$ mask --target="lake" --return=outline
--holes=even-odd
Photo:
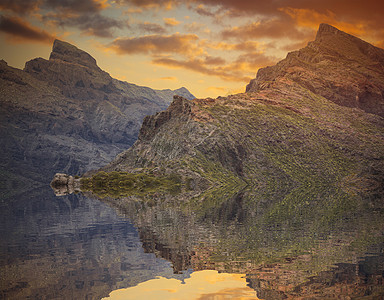
[[[203,203],[193,199],[176,202],[175,197],[158,201],[141,200],[133,197],[124,199],[99,199],[89,194],[74,194],[57,197],[48,186],[1,201],[1,243],[0,247],[1,299],[103,299],[164,299],[284,299],[288,298],[325,299],[382,299],[384,295],[384,264],[383,213],[382,204],[376,199],[345,198],[336,191],[317,191],[311,195],[318,200],[303,204],[299,212],[284,206],[279,193],[271,195],[261,194],[257,191],[240,191],[231,195],[221,194]]]

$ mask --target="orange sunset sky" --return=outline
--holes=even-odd
[[[287,52],[301,48],[314,39],[319,23],[328,23],[342,30],[357,36],[379,47],[384,47],[384,1],[370,0],[359,1],[349,0],[256,0],[252,1],[238,0],[191,0],[187,1],[169,0],[0,0],[0,59],[6,60],[11,67],[23,68],[26,61],[36,57],[48,58],[55,38],[67,41],[86,51],[96,58],[99,66],[116,78],[140,85],[158,89],[186,87],[197,97],[213,97],[245,91],[245,86],[261,67],[274,64],[286,56]]]

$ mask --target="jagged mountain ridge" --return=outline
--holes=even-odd
[[[166,109],[175,93],[191,99],[195,97],[185,88],[174,90],[156,90],[117,80],[98,67],[94,58],[87,53],[68,43],[56,39],[49,60],[37,58],[26,63],[24,70],[12,68],[4,61],[0,61],[1,144],[2,158],[0,163],[2,179],[14,179],[14,183],[29,181],[32,185],[38,182],[47,182],[55,172],[65,172],[73,174],[79,174],[107,163],[120,152],[130,147],[136,140],[143,118],[147,115]]]
[[[259,69],[257,77],[250,82],[245,91],[256,92],[287,81],[292,81],[303,86],[312,92],[320,95],[337,104],[350,107],[356,107],[368,112],[384,117],[384,50],[376,47],[356,37],[341,31],[334,27],[327,24],[320,24],[315,41],[309,43],[305,48],[289,53],[285,59],[273,66]]]
[[[231,183],[255,186],[267,186],[272,183],[282,188],[290,186],[293,192],[307,186],[340,185],[347,191],[368,189],[373,193],[382,193],[384,144],[383,137],[383,119],[380,111],[382,96],[378,91],[381,87],[383,65],[381,57],[384,50],[372,46],[329,25],[321,25],[314,45],[319,49],[329,49],[317,52],[307,47],[292,54],[275,66],[260,70],[257,78],[248,85],[247,93],[212,99],[196,99],[191,102],[178,96],[166,111],[145,118],[137,141],[132,148],[118,156],[112,163],[102,169],[106,171],[122,171],[135,172],[136,168],[158,169],[168,172],[174,172],[194,178],[197,182],[205,181],[214,186],[224,186]],[[350,47],[363,49],[363,54],[371,53],[368,60],[364,54],[362,59],[349,60],[350,64],[345,64],[345,59],[350,53]],[[339,50],[338,59],[328,55],[332,51],[327,47],[333,38]],[[355,84],[355,75],[365,79],[366,84],[360,86]],[[303,57],[304,52],[306,60],[317,62],[314,66],[297,57]],[[358,102],[360,106],[356,109],[356,95],[365,101]],[[367,86],[371,86],[366,98],[361,96],[367,91]],[[325,66],[317,68],[318,64],[325,61]],[[335,88],[340,81],[344,84]]]

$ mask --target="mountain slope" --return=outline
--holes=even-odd
[[[327,186],[337,186],[350,193],[368,191],[372,194],[379,194],[383,192],[384,167],[383,118],[368,111],[382,104],[376,89],[381,88],[382,78],[381,54],[384,50],[369,45],[328,25],[321,25],[315,43],[317,48],[312,48],[307,60],[325,57],[326,66],[316,68],[295,58],[308,51],[308,47],[288,55],[286,59],[274,66],[259,71],[258,77],[248,86],[247,93],[212,99],[197,99],[190,101],[177,96],[167,110],[144,119],[138,140],[132,148],[118,156],[114,161],[102,170],[134,171],[138,168],[156,169],[166,173],[175,172],[187,177],[216,186],[247,185],[292,191],[287,198],[294,198],[295,192]],[[367,66],[367,59],[356,59],[346,66],[345,59],[356,44],[362,43],[365,53],[374,53]],[[366,103],[359,101],[359,108],[349,107],[349,89],[361,95],[368,85],[374,87]],[[339,59],[330,59],[322,50],[332,43],[332,38],[339,49]],[[359,89],[353,83],[352,65],[368,83]],[[342,80],[332,72],[351,75],[342,79],[343,88],[335,89],[333,85]],[[324,37],[328,29],[335,32],[329,39]],[[374,68],[370,66],[374,58],[378,59]],[[298,61],[305,67],[297,67]],[[330,75],[322,74],[330,69]],[[295,77],[300,72],[300,80]]]
[[[65,172],[77,174],[99,167],[108,162],[120,152],[130,147],[136,139],[143,119],[146,115],[166,109],[175,94],[182,95],[190,99],[194,98],[186,88],[175,90],[154,90],[114,79],[98,67],[95,60],[87,53],[68,43],[55,40],[49,60],[38,58],[27,62],[24,70],[12,68],[5,61],[0,62],[0,105],[1,115],[0,128],[1,134],[0,149],[3,154],[0,161],[2,188],[7,189],[6,183],[14,185],[20,182],[23,187],[27,181],[32,185],[38,182],[46,183],[55,172]]]

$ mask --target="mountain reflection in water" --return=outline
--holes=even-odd
[[[1,202],[1,243],[0,247],[1,299],[100,299],[110,294],[117,297],[123,290],[131,299],[140,294],[145,297],[144,288],[153,292],[161,299],[194,290],[187,299],[208,298],[214,295],[218,299],[227,297],[247,299],[294,299],[299,298],[328,299],[344,297],[365,297],[369,299],[376,299],[384,296],[383,272],[384,268],[383,212],[381,203],[376,198],[368,199],[348,198],[334,190],[317,191],[316,198],[310,205],[300,200],[297,193],[296,207],[300,207],[299,212],[285,206],[283,196],[241,191],[233,195],[225,194],[200,201],[196,199],[175,200],[181,195],[154,201],[143,200],[135,197],[119,199],[91,199],[82,194],[55,197],[50,190],[38,190]],[[201,286],[200,295],[194,286]],[[220,285],[213,287],[214,281]]]

